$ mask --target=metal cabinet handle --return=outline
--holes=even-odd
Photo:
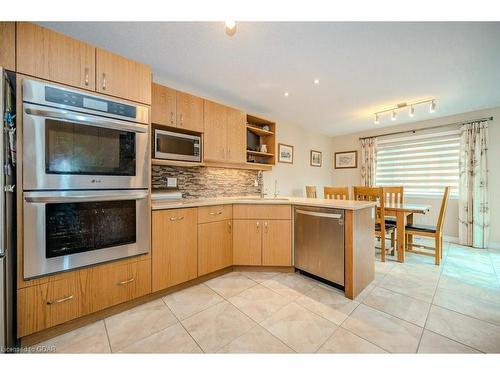
[[[106,81],[106,75],[104,72],[102,75],[103,80],[102,81],[102,89],[105,90],[106,90],[107,86]]]
[[[73,295],[69,295],[71,296],[63,297],[63,298],[52,301],[47,301],[47,305],[52,305],[62,303],[73,299],[74,297]]]
[[[130,283],[135,281],[135,278],[133,277],[129,279],[124,281],[119,282],[116,284],[122,286]]]
[[[209,215],[218,215],[222,214],[222,211],[217,211],[219,212],[210,212]]]
[[[232,231],[232,225],[230,221],[228,223],[229,233],[233,232]]]
[[[183,115],[181,112],[180,117],[180,124],[182,127],[183,123]]]
[[[171,124],[174,124],[174,114],[172,110],[170,114],[170,116],[171,114],[170,119]]]
[[[178,217],[170,217],[170,220],[173,221],[179,221],[184,219],[184,217],[182,216]]]
[[[260,226],[260,224],[257,220],[256,227],[257,232],[259,232]]]
[[[265,233],[269,232],[268,231],[268,222],[266,221],[265,223],[264,221]]]
[[[87,66],[85,69],[85,86],[88,86],[89,84],[89,69]]]

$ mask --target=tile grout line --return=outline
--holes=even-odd
[[[113,351],[110,341],[109,334],[106,323],[105,319],[102,319],[105,330],[108,343],[110,349],[110,353],[117,353]]]

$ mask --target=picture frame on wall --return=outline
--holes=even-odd
[[[294,150],[294,146],[280,143],[278,145],[278,162],[284,163],[293,164]]]
[[[334,163],[335,169],[344,169],[357,168],[357,151],[347,151],[343,152],[335,152],[334,157]]]
[[[310,153],[310,165],[314,167],[322,167],[322,153],[321,151],[311,150]]]

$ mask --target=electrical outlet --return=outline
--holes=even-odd
[[[176,188],[177,186],[177,178],[173,177],[171,178],[167,178],[167,187],[170,188]]]

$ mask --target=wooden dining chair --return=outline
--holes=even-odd
[[[384,186],[385,204],[404,204],[404,186]],[[396,225],[396,217],[392,216],[386,216],[386,223],[388,223]],[[392,250],[390,255],[394,255],[394,250]],[[397,232],[397,226],[396,229]]]
[[[376,201],[379,203],[379,207],[376,211],[375,222],[375,236],[381,238],[381,261],[385,263],[386,249],[385,239],[387,234],[391,234],[391,245],[390,252],[394,251],[395,247],[395,230],[396,226],[394,224],[386,223],[385,218],[385,196],[383,188],[358,186],[353,186],[353,192],[354,200]]]
[[[349,200],[349,188],[347,187],[333,187],[325,186],[324,189],[324,198],[327,199],[332,199]]]
[[[436,225],[409,224],[405,226],[406,233],[412,236],[434,238],[434,247],[421,244],[417,244],[413,243],[413,240],[409,241],[406,246],[406,251],[423,255],[434,256],[436,265],[439,265],[442,258],[442,234],[445,216],[446,214],[448,200],[450,187],[445,187],[438,218]],[[433,250],[433,252],[419,250],[415,250],[415,248],[421,248],[427,250]]]
[[[317,198],[317,191],[316,186],[306,186],[306,197],[309,198]]]

